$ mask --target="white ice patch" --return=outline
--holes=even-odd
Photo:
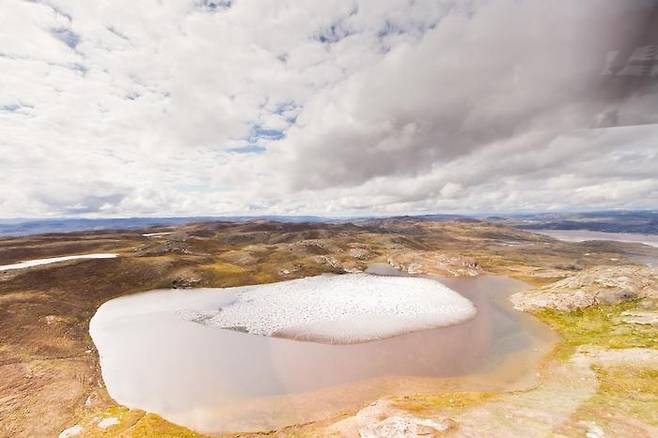
[[[85,259],[97,259],[114,258],[118,256],[118,254],[97,253],[95,254],[87,254],[71,256],[65,256],[31,260],[7,265],[0,265],[0,271],[20,269],[36,266],[72,260]]]
[[[360,274],[327,275],[243,288],[234,288],[236,299],[217,310],[180,312],[184,318],[215,327],[243,330],[253,334],[269,336],[275,335],[334,343],[351,343],[375,340],[410,332],[460,323],[474,316],[477,310],[469,300],[435,280],[409,277],[389,277],[358,273]]]
[[[98,428],[105,429],[114,425],[119,424],[119,420],[115,417],[108,417],[100,420],[97,424]]]
[[[597,424],[594,422],[580,422],[587,427],[586,438],[605,438],[605,433],[603,429]]]
[[[63,431],[59,434],[58,438],[69,438],[77,435],[81,433],[83,429],[82,428],[82,427],[78,425],[75,425]]]
[[[145,233],[141,235],[144,237],[157,237],[169,235],[174,233],[172,232],[155,232],[153,233]]]

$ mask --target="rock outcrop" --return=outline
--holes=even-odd
[[[179,254],[181,255],[190,254],[190,249],[188,244],[184,240],[164,239],[162,240],[148,243],[136,249],[136,254],[139,256],[159,256],[173,254]]]
[[[477,276],[484,272],[475,259],[458,255],[452,255],[440,253],[433,251],[399,251],[391,254],[388,258],[388,263],[395,268],[411,274],[431,274],[441,276],[461,277],[466,276]]]
[[[435,419],[419,417],[398,408],[389,400],[381,399],[362,409],[354,415],[334,424],[327,429],[326,436],[336,435],[349,437],[372,438],[418,438],[428,436],[442,436],[446,432],[454,428],[454,422],[449,419]]]
[[[639,266],[599,266],[588,269],[540,288],[515,294],[510,298],[516,308],[523,311],[551,308],[559,310],[570,310],[587,307],[598,304],[611,304],[632,299],[645,299],[649,301],[658,300],[658,269]]]

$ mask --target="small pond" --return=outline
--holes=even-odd
[[[360,407],[381,396],[456,390],[495,390],[528,384],[539,362],[554,340],[552,332],[529,316],[513,310],[505,297],[526,287],[524,283],[502,277],[483,277],[439,279],[442,283],[471,300],[477,308],[477,316],[460,324],[414,332],[379,340],[354,344],[338,345],[255,335],[206,325],[183,318],[176,308],[190,306],[216,308],[235,299],[230,289],[223,291],[220,299],[208,300],[210,290],[159,290],[113,299],[100,308],[90,324],[90,332],[100,354],[103,377],[110,395],[120,404],[157,413],[170,421],[204,432],[265,430],[320,419]],[[380,275],[400,274],[386,265],[375,265],[368,272]]]

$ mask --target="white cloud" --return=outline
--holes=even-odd
[[[47,0],[2,2],[0,29],[0,217],[66,215],[162,215],[294,213],[345,214],[620,207],[637,208],[658,206],[657,137],[656,75],[642,78],[627,74],[635,50],[658,40],[656,35],[628,30],[651,30],[652,2],[618,2],[611,0],[548,3],[538,0],[443,1],[379,0],[284,1],[280,0],[99,2]],[[644,126],[591,130],[592,126],[629,125],[640,123]]]

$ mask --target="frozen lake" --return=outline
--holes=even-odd
[[[474,316],[477,311],[470,301],[436,280],[412,277],[361,274],[324,275],[268,284],[227,289],[192,291],[185,294],[186,303],[176,302],[173,307],[186,310],[182,313],[186,319],[220,328],[237,329],[248,333],[338,344],[355,343],[381,339],[414,331],[445,326],[462,322]],[[230,303],[225,302],[228,293],[233,297]],[[192,303],[191,294],[199,294]]]
[[[103,377],[110,395],[119,403],[157,413],[169,420],[203,432],[263,430],[325,418],[347,409],[355,409],[381,396],[443,390],[483,390],[507,387],[530,375],[553,339],[545,327],[528,316],[512,310],[505,297],[525,287],[523,283],[500,277],[463,278],[440,281],[469,299],[477,308],[477,314],[463,323],[417,331],[373,341],[341,345],[251,334],[239,331],[245,327],[223,328],[175,309],[191,309],[213,313],[236,302],[236,294],[229,289],[219,294],[205,290],[161,290],[114,299],[101,306],[90,324],[90,332],[100,354]],[[373,271],[385,274],[392,273],[384,267]]]

